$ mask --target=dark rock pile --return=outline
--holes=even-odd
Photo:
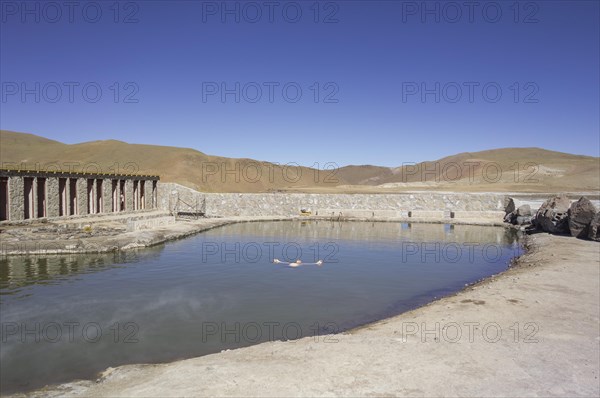
[[[546,200],[538,210],[532,220],[532,224],[538,228],[536,229],[546,232],[556,234],[568,233],[568,212],[570,205],[570,200],[565,195],[560,195]]]
[[[510,223],[514,225],[524,225],[531,224],[532,214],[530,206],[525,204],[515,209],[514,203],[511,198],[510,202],[513,206],[509,206],[509,210],[511,207],[513,210],[507,213],[503,221]]]
[[[582,197],[577,201],[571,203],[567,196],[563,194],[550,198],[543,203],[537,211],[533,214],[529,205],[522,205],[517,208],[512,198],[508,199],[505,204],[505,209],[506,213],[504,221],[511,224],[527,226],[527,232],[546,232],[554,234],[567,234],[582,239],[590,239],[600,242],[600,213],[595,207],[586,197]]]

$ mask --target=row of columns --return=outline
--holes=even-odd
[[[0,178],[0,221],[9,220],[13,221],[37,218],[71,216],[105,213],[113,213],[135,211],[157,208],[157,180],[97,178],[71,177],[9,176]]]

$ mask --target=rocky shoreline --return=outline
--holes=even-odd
[[[513,198],[508,198],[505,208],[504,222],[514,225],[524,226],[526,231],[530,233],[537,232],[545,232],[555,234],[569,235],[581,239],[588,239],[600,242],[600,213],[591,201],[585,196],[581,196],[578,200],[573,202],[565,194],[560,194],[545,201],[534,214],[530,205],[526,204],[517,207]]]

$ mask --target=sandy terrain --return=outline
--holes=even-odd
[[[42,396],[360,396],[600,396],[600,336],[600,247],[598,243],[538,233],[530,238],[531,250],[509,271],[421,308],[341,335],[315,337],[289,342],[271,342],[232,351],[161,365],[132,365],[107,370],[99,381],[72,383],[39,391]]]
[[[539,192],[591,191],[597,194],[600,175],[600,158],[576,155],[537,148],[502,148],[484,151],[459,153],[439,159],[417,163],[420,159],[398,159],[406,165],[392,168],[368,165],[338,167],[330,159],[321,164],[322,170],[305,167],[296,167],[295,159],[291,157],[287,166],[245,158],[229,158],[205,154],[194,149],[127,143],[115,140],[95,141],[76,144],[66,144],[36,135],[0,130],[0,157],[4,167],[13,168],[50,170],[67,169],[69,164],[76,164],[76,171],[95,171],[152,174],[160,174],[161,181],[177,183],[204,192],[271,192],[275,191],[321,193],[389,193],[422,190],[461,192]]]

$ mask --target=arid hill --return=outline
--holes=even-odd
[[[250,159],[235,159],[208,155],[194,149],[126,143],[114,140],[96,141],[69,145],[35,135],[1,130],[0,135],[0,158],[3,167],[11,167],[53,169],[94,171],[130,173],[159,174],[162,181],[176,182],[198,190],[210,192],[260,192],[279,191],[302,192],[395,192],[413,190],[551,192],[564,191],[588,191],[597,192],[600,188],[600,158],[550,151],[538,148],[505,148],[469,153],[462,153],[437,160],[391,168],[368,165],[342,167],[335,170],[319,170],[303,167],[284,166]]]

